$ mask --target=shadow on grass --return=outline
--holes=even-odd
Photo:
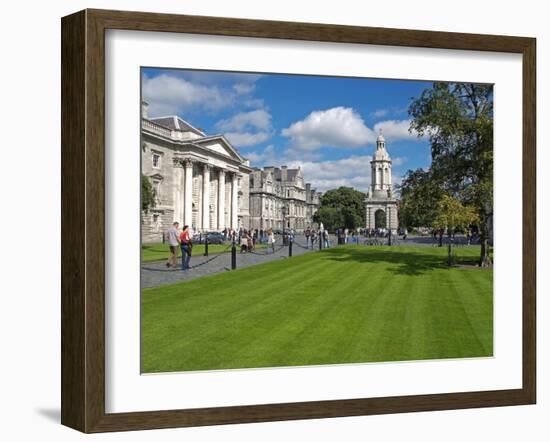
[[[351,261],[363,263],[385,263],[390,265],[387,270],[396,274],[418,276],[437,269],[444,269],[449,268],[446,263],[446,255],[440,255],[407,251],[396,249],[388,250],[384,250],[368,248],[357,249],[347,248],[333,248],[322,251],[329,259],[341,262]]]

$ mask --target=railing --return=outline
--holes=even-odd
[[[153,122],[147,119],[142,119],[142,128],[146,129],[151,132],[170,138],[173,138],[173,131],[163,126]]]

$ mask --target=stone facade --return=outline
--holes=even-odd
[[[381,135],[377,138],[376,149],[371,164],[371,183],[365,200],[366,206],[366,229],[384,228],[388,228],[395,232],[398,228],[398,204],[397,199],[393,196],[392,181],[392,161],[387,151],[384,137]]]
[[[142,150],[142,173],[150,179],[154,190],[156,201],[155,207],[142,212],[142,242],[158,242],[162,240],[162,234],[177,220],[181,227],[186,224],[191,226],[195,232],[202,231],[221,231],[225,228],[249,228],[249,219],[248,176],[252,170],[248,162],[222,135],[208,136],[202,131],[176,116],[148,119],[145,104],[142,110],[141,146]]]
[[[320,205],[320,193],[311,188],[311,184],[305,183],[301,168],[290,169],[286,166],[279,167],[266,167],[262,170],[255,168],[249,176],[250,208],[250,228],[259,230],[271,228],[279,230],[288,229],[293,229],[297,231],[302,231],[309,227],[314,227],[313,216]]]

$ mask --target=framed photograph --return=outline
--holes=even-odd
[[[87,10],[62,18],[62,423],[84,433],[530,404],[536,401],[536,203],[536,44],[533,38],[97,10]]]

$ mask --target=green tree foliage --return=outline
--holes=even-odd
[[[336,208],[324,206],[321,206],[317,211],[314,216],[314,221],[318,223],[323,223],[324,227],[329,230],[332,231],[342,226],[343,222],[343,218],[342,215]]]
[[[408,227],[428,227],[432,225],[437,215],[437,204],[443,194],[442,186],[433,179],[431,171],[426,171],[422,169],[408,170],[399,187],[400,195],[399,222],[401,226]]]
[[[464,206],[458,199],[448,195],[443,195],[437,205],[437,215],[433,222],[433,227],[437,229],[445,229],[449,238],[457,230],[466,228],[475,223],[479,220],[477,212],[472,206]],[[449,240],[448,249],[448,262],[450,266],[452,262],[451,242]]]
[[[481,239],[480,265],[484,266],[491,265],[488,250],[488,218],[492,214],[493,198],[493,85],[462,83],[445,83],[437,82],[430,88],[424,90],[420,97],[414,100],[409,107],[409,114],[413,117],[410,130],[416,132],[420,136],[426,135],[430,139],[432,157],[431,176],[444,192],[450,194],[459,199],[465,204],[475,207],[479,218]]]
[[[322,196],[320,207],[314,216],[314,221],[319,223],[322,222],[327,229],[332,230],[343,227],[353,229],[363,226],[365,210],[365,194],[350,187],[342,187],[328,191]]]
[[[141,179],[141,195],[142,211],[146,211],[155,206],[155,196],[153,188],[151,183],[148,177],[142,174]]]
[[[440,229],[446,229],[449,236],[455,231],[467,228],[478,221],[477,211],[471,206],[465,206],[456,198],[449,195],[443,195],[437,206],[437,215],[432,223],[433,227]]]

